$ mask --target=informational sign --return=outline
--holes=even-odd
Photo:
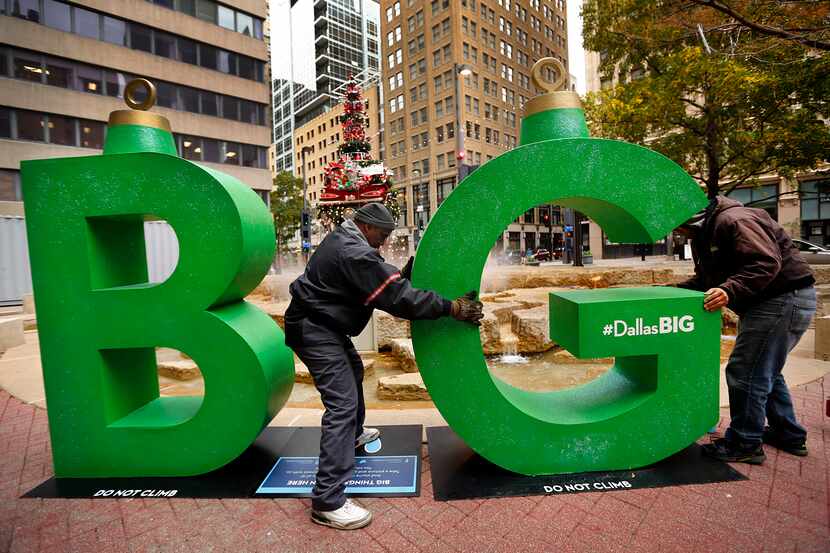
[[[356,457],[354,475],[346,484],[346,494],[415,493],[417,481],[417,456],[402,456],[378,456]],[[280,457],[268,475],[257,490],[256,494],[288,494],[292,496],[305,493],[310,494],[315,482],[318,464],[318,457]]]

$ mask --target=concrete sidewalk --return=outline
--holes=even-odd
[[[424,447],[421,497],[413,498],[368,499],[363,501],[376,514],[371,526],[355,532],[340,532],[312,524],[309,519],[309,501],[298,499],[212,500],[172,499],[19,499],[21,495],[53,474],[46,411],[23,403],[0,390],[0,551],[23,552],[287,552],[490,552],[691,552],[712,553],[723,552],[826,553],[830,548],[830,522],[828,518],[830,425],[822,412],[829,391],[822,380],[792,389],[799,418],[808,427],[810,456],[800,459],[767,447],[767,462],[762,466],[734,465],[751,479],[741,482],[554,496],[538,496],[443,502],[433,501],[428,451]],[[722,410],[721,431],[729,414]]]

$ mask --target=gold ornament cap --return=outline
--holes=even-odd
[[[131,110],[120,110],[111,112],[108,121],[108,127],[120,125],[137,125],[157,128],[168,132],[172,132],[169,120],[163,116],[146,111],[155,105],[157,94],[155,85],[147,79],[140,78],[129,81],[124,91],[124,101]],[[136,93],[142,86],[146,92],[146,97],[141,101],[137,100]]]
[[[541,112],[553,109],[572,108],[582,109],[581,100],[576,92],[565,90],[560,90],[568,81],[568,74],[562,62],[556,58],[546,57],[536,61],[531,71],[531,78],[534,85],[545,92],[532,98],[525,104],[524,111],[525,117]],[[559,77],[552,83],[544,78],[544,69],[554,69]]]

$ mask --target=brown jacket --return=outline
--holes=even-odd
[[[692,249],[695,266],[695,276],[677,286],[703,291],[716,287],[723,289],[729,295],[729,307],[740,314],[756,303],[780,294],[812,285],[814,281],[813,272],[782,227],[763,210],[744,207],[740,202],[719,195],[711,214],[706,218],[701,229],[692,240]]]

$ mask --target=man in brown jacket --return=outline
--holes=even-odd
[[[787,356],[807,329],[816,309],[813,273],[781,226],[762,210],[745,207],[737,201],[720,196],[678,229],[692,238],[695,277],[677,286],[705,291],[704,308],[710,312],[727,305],[741,317],[735,348],[725,370],[729,390],[731,422],[724,437],[704,447],[704,454],[726,461],[762,464],[765,458],[762,442],[799,456],[807,455],[805,429],[797,422],[788,388],[781,373]]]

